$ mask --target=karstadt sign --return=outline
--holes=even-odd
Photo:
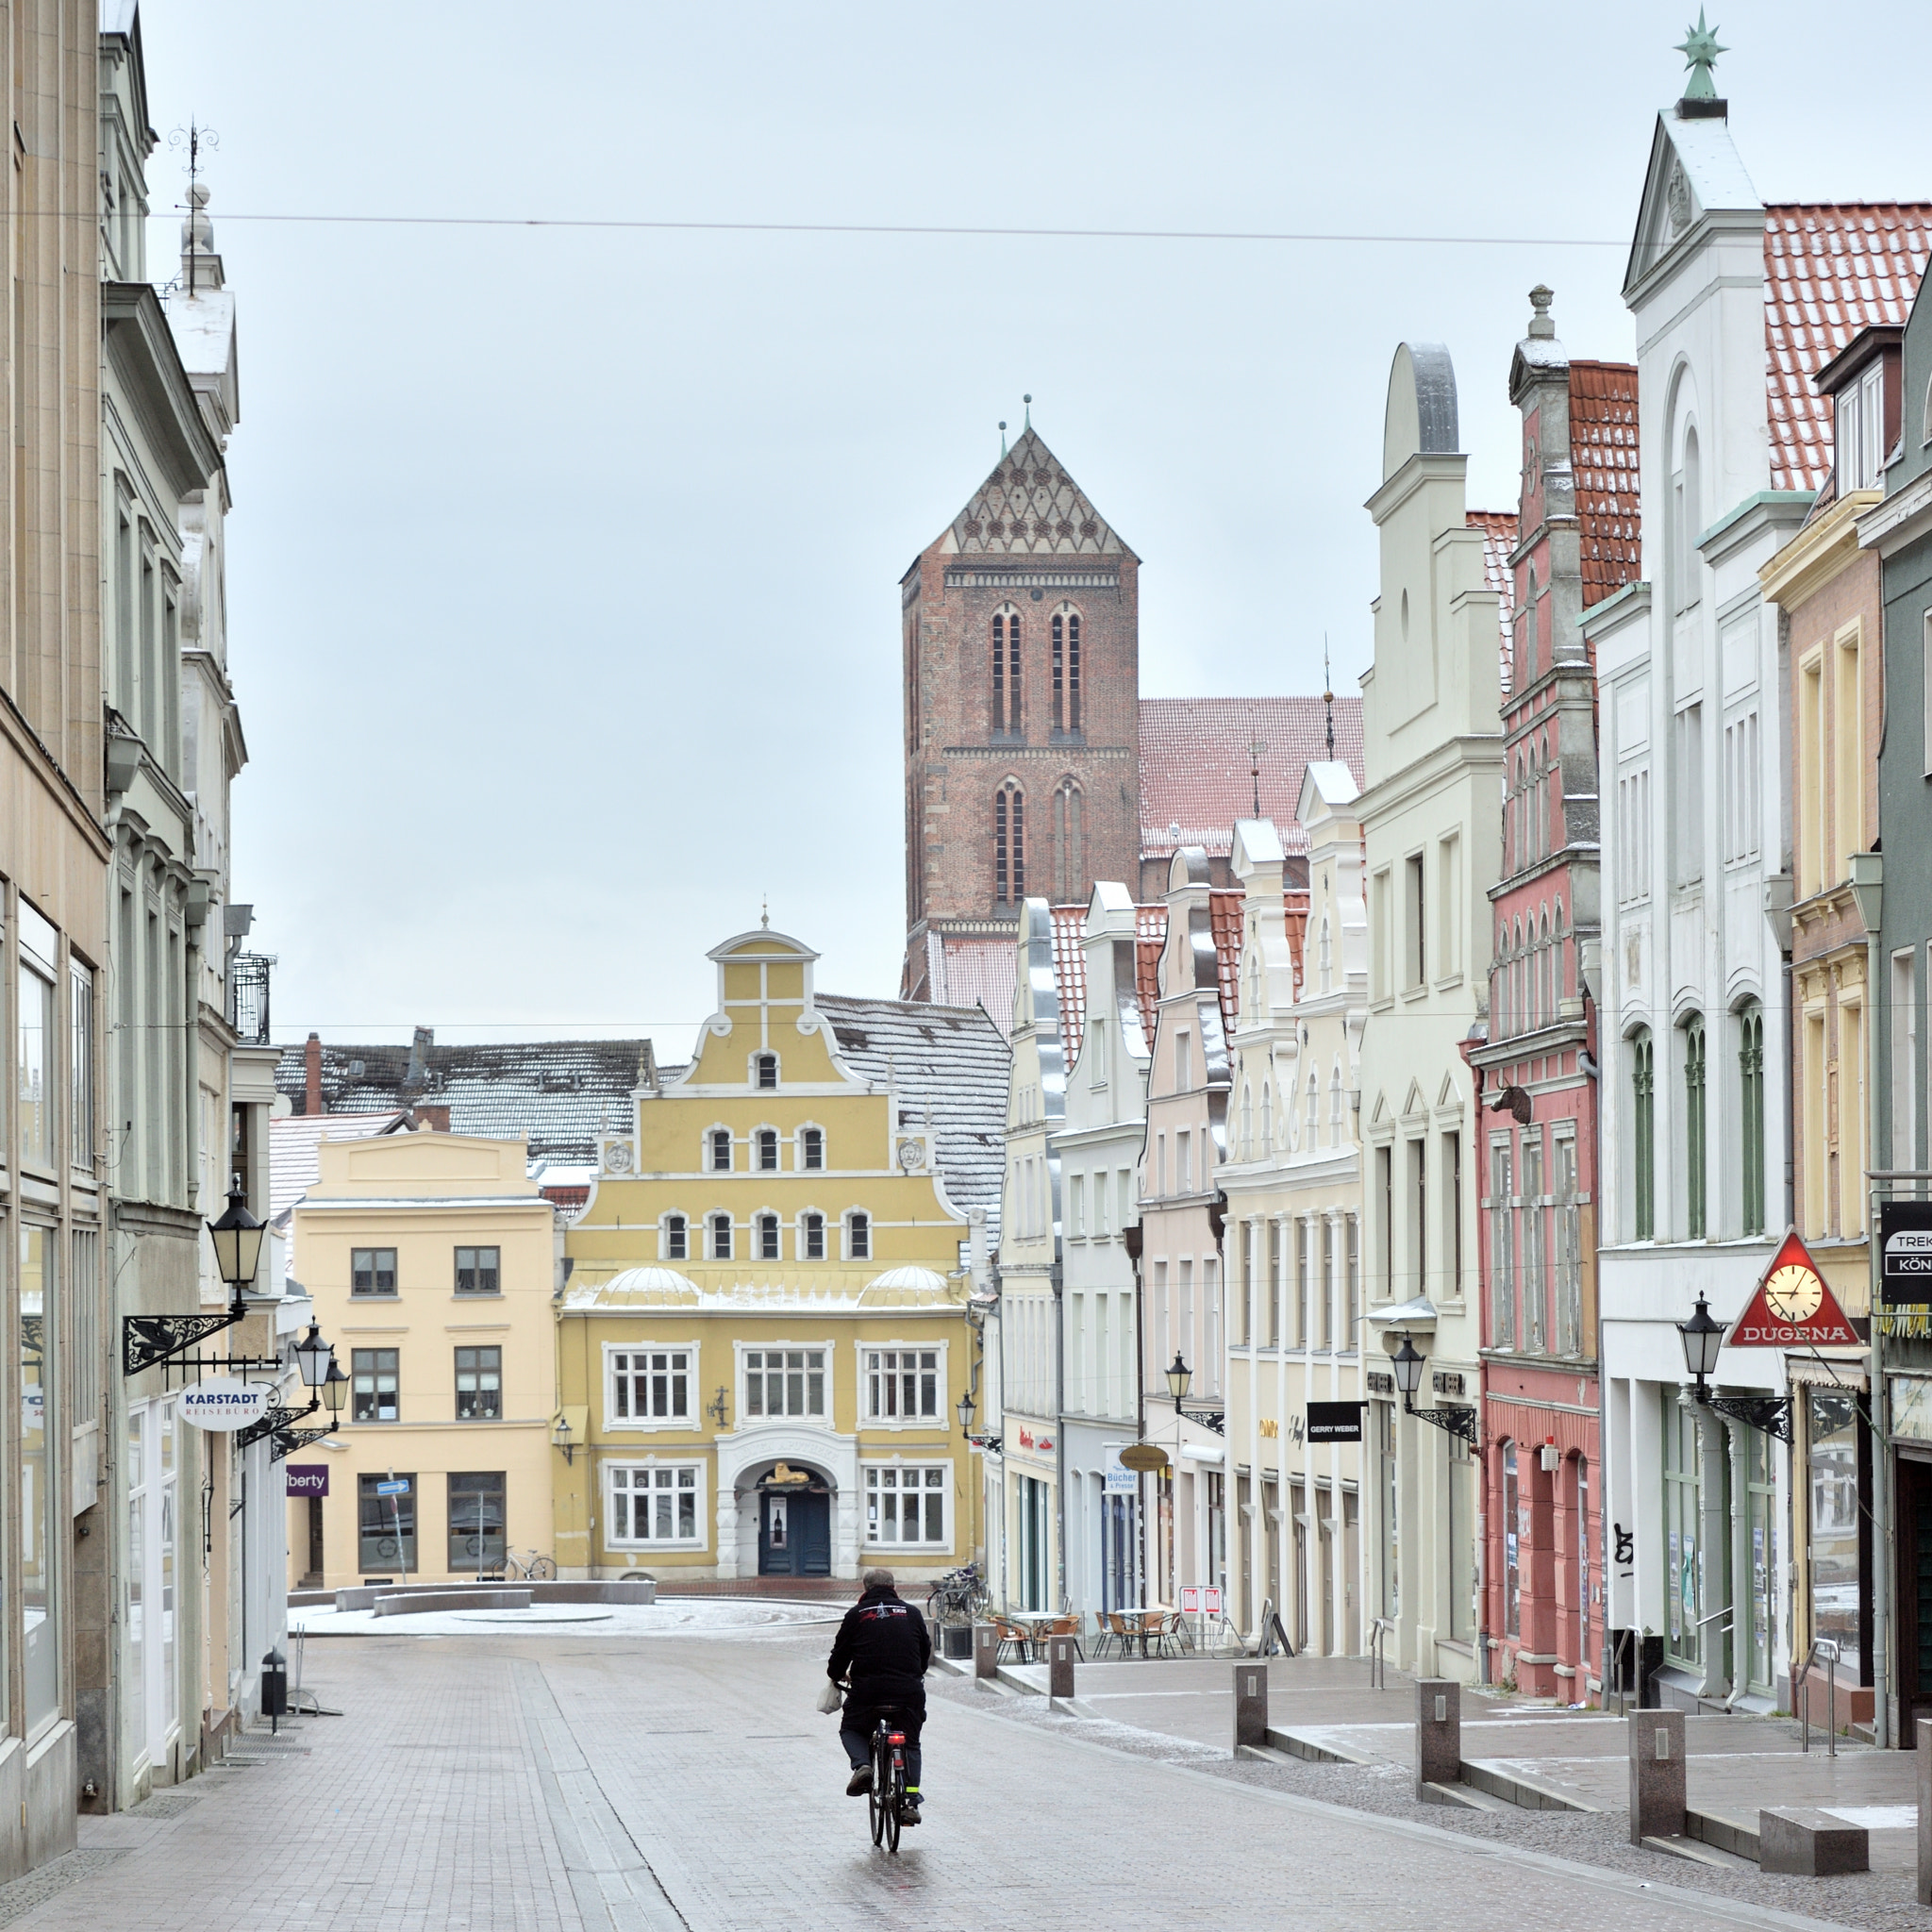
[[[228,1376],[208,1379],[184,1391],[179,1400],[179,1413],[184,1421],[204,1430],[228,1432],[245,1427],[261,1418],[273,1391],[267,1383],[245,1383]]]

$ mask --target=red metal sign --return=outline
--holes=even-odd
[[[1725,1340],[1728,1346],[1782,1348],[1863,1345],[1794,1230],[1786,1236],[1751,1300]]]

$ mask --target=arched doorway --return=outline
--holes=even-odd
[[[832,1572],[831,1516],[833,1486],[824,1473],[780,1460],[763,1472],[752,1487],[758,1502],[758,1571],[761,1576],[828,1577]]]

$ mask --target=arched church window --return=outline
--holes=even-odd
[[[1067,905],[1082,895],[1084,874],[1084,800],[1079,787],[1070,775],[1060,781],[1054,797],[1054,891],[1056,903]]]
[[[992,619],[991,665],[992,729],[996,732],[1018,733],[1022,727],[1021,616],[1016,610],[996,613]]]
[[[995,903],[1004,906],[1017,905],[1025,895],[1024,821],[1024,794],[1015,780],[1008,779],[995,795],[994,841]]]

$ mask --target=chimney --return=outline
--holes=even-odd
[[[413,1131],[436,1131],[447,1134],[451,1131],[449,1105],[445,1104],[418,1104],[411,1110],[410,1124]]]
[[[322,1086],[322,1048],[318,1033],[311,1031],[307,1040],[305,1051],[305,1116],[313,1117],[325,1112]]]
[[[408,1067],[401,1091],[402,1098],[411,1101],[427,1090],[430,1078],[429,1055],[434,1040],[433,1028],[418,1025],[414,1030]]]

